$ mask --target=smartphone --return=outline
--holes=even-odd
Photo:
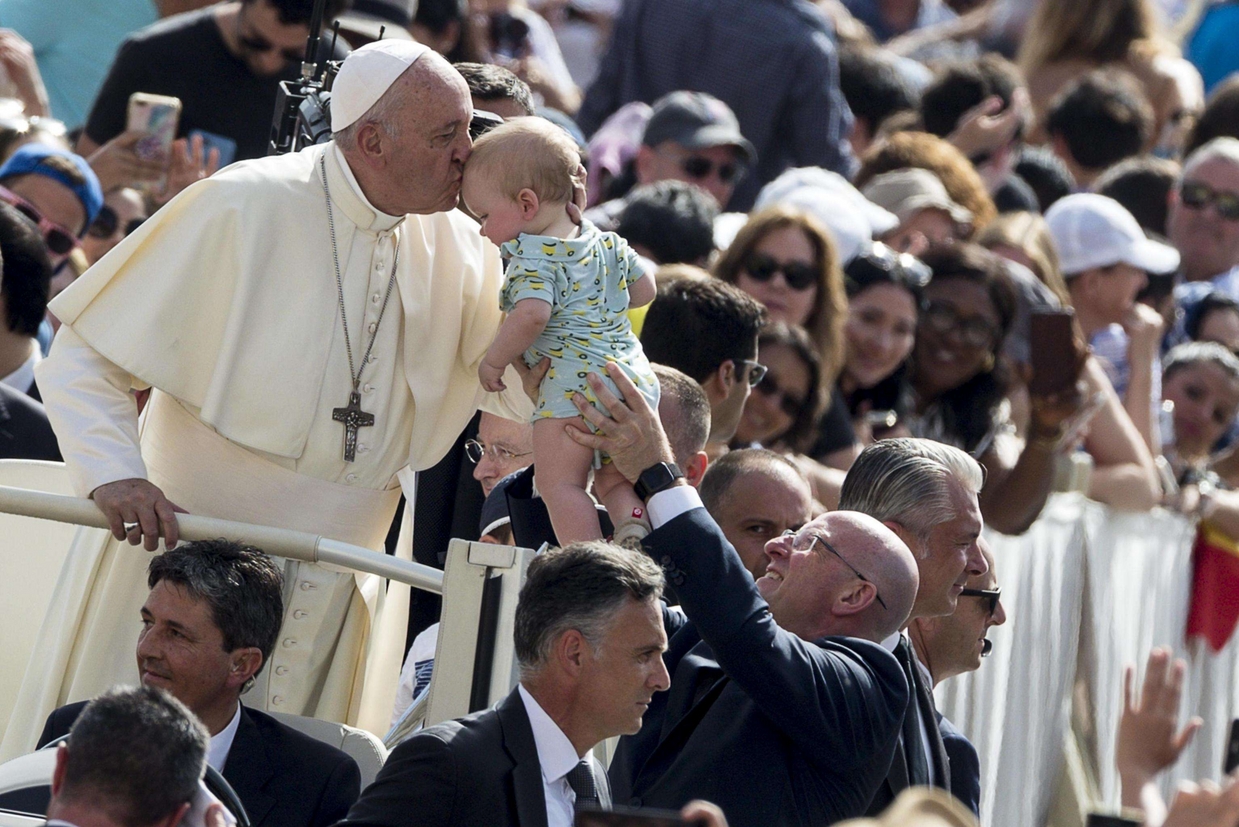
[[[1228,775],[1235,771],[1239,766],[1239,719],[1235,719],[1231,724],[1230,735],[1227,745],[1224,760],[1224,773]]]
[[[1032,375],[1028,390],[1032,396],[1042,396],[1063,391],[1072,387],[1078,379],[1080,364],[1078,343],[1075,336],[1074,313],[1070,308],[1049,310],[1033,310],[1030,321],[1030,344]]]
[[[577,810],[574,822],[574,827],[700,827],[701,822],[697,820],[689,821],[682,819],[678,812],[658,809],[633,809],[622,807],[617,807],[611,810]]]
[[[135,92],[129,97],[126,130],[147,133],[135,144],[135,151],[139,158],[150,161],[159,161],[167,158],[176,135],[182,106],[179,98],[140,92]]]
[[[1090,813],[1087,818],[1086,827],[1141,827],[1144,823],[1142,819],[1129,818],[1119,815],[1106,815],[1094,813]]]

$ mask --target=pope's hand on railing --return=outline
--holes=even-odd
[[[164,537],[166,548],[174,548],[178,541],[177,512],[186,513],[183,509],[170,502],[159,488],[146,480],[136,478],[117,481],[100,486],[91,493],[91,498],[108,519],[113,536],[118,540],[127,540],[132,545],[143,543],[146,551],[156,551],[160,535]]]

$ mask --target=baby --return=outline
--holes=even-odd
[[[622,238],[585,223],[578,227],[567,212],[580,164],[579,148],[561,128],[541,118],[524,116],[499,126],[477,139],[463,176],[462,198],[479,221],[481,233],[510,257],[500,305],[508,314],[478,369],[482,386],[490,393],[505,389],[501,377],[507,365],[522,357],[530,367],[549,356],[551,366],[541,385],[532,422],[536,485],[548,508],[557,539],[561,544],[603,538],[595,506],[587,491],[591,468],[597,468],[593,488],[615,524],[615,542],[638,539],[649,531],[642,504],[631,486],[606,459],[599,463],[594,451],[573,441],[566,428],[590,428],[571,401],[576,393],[603,409],[585,378],[594,371],[620,396],[605,372],[607,362],[617,362],[653,408],[657,408],[659,385],[626,316],[629,307],[647,305],[656,296],[653,276],[644,272],[637,257]]]

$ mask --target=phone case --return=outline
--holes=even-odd
[[[128,108],[127,130],[148,133],[135,144],[135,153],[144,160],[160,160],[167,157],[176,134],[182,103],[175,97],[138,92],[130,96]]]

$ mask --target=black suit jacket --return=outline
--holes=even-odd
[[[917,703],[922,720],[927,722],[926,731],[929,736],[929,751],[933,762],[934,786],[947,790],[953,790],[953,772],[949,757],[944,746],[942,733],[931,723],[942,719],[936,709],[931,687],[926,684],[919,669],[914,667],[911,671],[913,676],[912,694],[908,702],[908,708]],[[865,814],[875,817],[888,807],[902,790],[910,786],[925,785],[926,779],[909,779],[909,771],[903,751],[904,741],[900,740],[885,780],[880,786]]]
[[[430,727],[395,747],[377,778],[348,813],[343,825],[385,825],[413,827],[547,827],[546,798],[534,735],[519,690],[515,690],[494,708]]]
[[[665,609],[664,618],[670,638],[665,660],[672,679],[670,691],[655,696],[639,734],[622,738],[610,772],[615,803],[677,809],[696,797],[718,803],[734,827],[825,824],[862,814],[888,769],[909,693],[903,671],[893,656],[877,644],[840,636],[808,642],[778,627],[735,551],[704,509],[693,509],[654,532],[645,540],[646,551],[663,567],[689,619]]]
[[[242,706],[240,721],[222,773],[239,797],[254,827],[325,827],[343,818],[360,793],[360,774],[356,762],[341,750],[297,732],[266,714]],[[51,713],[39,741],[41,746],[66,734],[87,703],[81,702],[62,707]]]
[[[979,817],[980,779],[979,757],[976,748],[953,724],[950,720],[938,714],[938,726],[950,766],[950,790],[953,795],[970,808],[973,813]]]
[[[61,461],[57,440],[42,404],[25,394],[0,384],[0,459],[27,459]]]

